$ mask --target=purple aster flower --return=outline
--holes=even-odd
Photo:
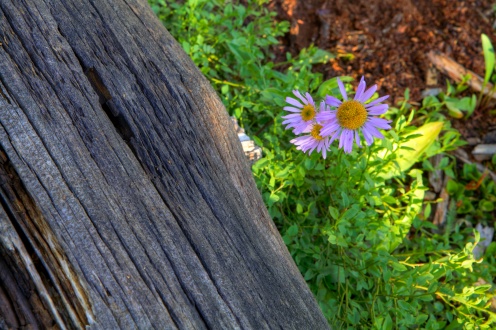
[[[377,129],[390,129],[390,121],[375,117],[385,113],[388,108],[388,104],[379,104],[388,98],[388,95],[379,98],[367,104],[377,89],[377,84],[366,90],[366,84],[364,78],[362,77],[353,100],[348,99],[343,83],[337,78],[338,85],[344,101],[342,101],[332,96],[326,96],[325,102],[336,109],[323,111],[316,115],[316,120],[325,123],[320,132],[321,136],[330,136],[332,141],[339,137],[339,148],[343,148],[346,153],[351,153],[354,140],[358,146],[361,147],[360,136],[361,131],[368,146],[371,145],[374,137],[381,138],[385,138]]]
[[[293,98],[289,97],[286,98],[286,102],[292,106],[287,106],[283,108],[285,110],[292,113],[291,114],[281,117],[285,119],[282,124],[285,125],[287,124],[286,129],[294,128],[293,129],[294,134],[299,134],[303,132],[309,125],[313,123],[317,112],[315,108],[315,104],[313,99],[309,93],[305,93],[305,96],[302,96],[298,90],[294,90],[293,93],[299,100]]]
[[[326,154],[329,147],[333,140],[329,137],[323,137],[320,133],[323,126],[316,122],[312,122],[302,133],[310,133],[310,135],[306,135],[300,136],[290,141],[292,143],[296,145],[297,149],[310,154],[316,149],[318,152],[322,153],[324,159],[326,158]],[[326,106],[323,100],[320,105],[321,112],[325,110]]]

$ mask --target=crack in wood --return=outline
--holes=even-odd
[[[136,151],[132,144],[132,139],[134,138],[134,134],[129,124],[124,117],[119,113],[114,104],[111,98],[109,101],[101,105],[105,113],[117,131],[120,136],[136,156]]]
[[[100,104],[103,110],[121,137],[134,153],[134,149],[132,146],[131,139],[135,136],[129,124],[126,120],[120,113],[116,106],[113,103],[112,95],[103,82],[98,72],[94,67],[91,67],[84,72],[96,94],[98,95]],[[78,57],[80,63],[84,69],[83,63],[81,61]]]
[[[0,320],[4,321],[7,328],[29,327],[31,329],[39,329],[42,324],[40,319],[46,317],[46,311],[41,310],[37,315],[38,317],[34,315],[31,301],[33,296],[28,290],[32,289],[28,283],[21,283],[23,282],[19,275],[19,269],[13,269],[14,273],[10,270],[13,268],[9,265],[13,261],[3,260],[2,252],[0,255],[0,294],[0,309]],[[0,252],[2,250],[0,245]]]
[[[94,69],[96,68],[91,67],[84,72],[88,79],[92,87],[95,91],[96,93],[99,97],[99,101],[102,106],[104,104],[112,98],[111,94],[107,88],[103,83],[98,72]]]
[[[73,270],[68,267],[67,258],[60,246],[53,248],[53,243],[57,241],[36,205],[27,192],[20,179],[8,160],[6,154],[0,149],[0,259],[2,252],[11,251],[7,254],[16,260],[6,260],[6,268],[14,271],[18,275],[14,278],[16,286],[23,286],[30,289],[24,293],[32,311],[36,313],[39,327],[44,328],[57,324],[60,329],[65,329],[65,324],[80,328],[87,324],[86,311],[90,303]],[[28,320],[33,329],[37,329],[37,324],[32,324],[33,320],[24,310],[28,307],[23,307],[23,314]],[[21,298],[16,293],[15,302],[22,302]],[[64,274],[55,274],[65,268]],[[61,314],[62,309],[66,312]]]

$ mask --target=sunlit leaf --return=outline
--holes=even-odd
[[[488,36],[482,33],[481,37],[485,63],[485,72],[484,83],[486,84],[489,80],[491,76],[494,69],[495,63],[495,55],[493,46]]]
[[[423,135],[412,139],[400,145],[408,148],[398,148],[395,152],[397,156],[396,160],[399,168],[392,165],[386,166],[384,170],[379,175],[385,179],[389,179],[395,176],[399,176],[417,162],[419,161],[422,155],[436,139],[441,131],[443,126],[443,122],[432,122],[426,124],[411,133],[414,134],[419,134]],[[380,158],[382,155],[378,154]]]
[[[337,77],[334,77],[322,83],[321,83],[316,94],[318,97],[323,98],[327,95],[331,95],[336,97],[340,95],[339,88],[337,82]],[[343,76],[339,77],[342,82],[349,82],[353,81],[353,78],[348,76]]]

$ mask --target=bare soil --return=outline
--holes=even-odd
[[[270,6],[278,12],[278,18],[291,22],[291,30],[284,40],[281,55],[289,52],[296,54],[303,48],[312,44],[338,55],[330,64],[318,68],[324,75],[326,79],[338,75],[347,75],[359,79],[363,74],[369,83],[378,83],[380,94],[389,94],[393,104],[402,99],[406,88],[410,90],[411,101],[420,101],[422,90],[434,87],[444,87],[446,78],[439,73],[436,79],[427,81],[427,73],[431,64],[426,55],[431,50],[438,50],[449,56],[466,68],[484,77],[484,61],[480,37],[481,33],[487,34],[496,46],[496,16],[493,8],[494,2],[489,0],[356,0],[274,0]],[[476,112],[468,121],[453,121],[465,137],[479,137],[481,141],[488,132],[496,130],[496,116]]]

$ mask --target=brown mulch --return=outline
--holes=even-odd
[[[496,35],[492,26],[496,26],[496,16],[492,0],[354,0],[274,0],[270,6],[278,12],[278,18],[291,22],[291,33],[283,40],[284,46],[282,54],[286,52],[297,54],[299,50],[312,44],[338,55],[330,64],[320,67],[326,79],[338,75],[347,75],[357,78],[364,75],[368,82],[378,84],[380,93],[391,95],[391,104],[402,99],[406,88],[410,90],[411,101],[421,101],[421,91],[431,87],[444,87],[446,78],[439,73],[434,86],[427,86],[426,77],[430,64],[426,54],[431,50],[438,50],[449,56],[466,68],[484,77],[484,61],[480,37],[481,33],[487,34],[496,46]],[[484,134],[496,127],[496,116],[487,116],[487,113],[475,113],[469,120],[454,125],[467,128],[461,132],[465,137],[478,136],[482,139]]]

